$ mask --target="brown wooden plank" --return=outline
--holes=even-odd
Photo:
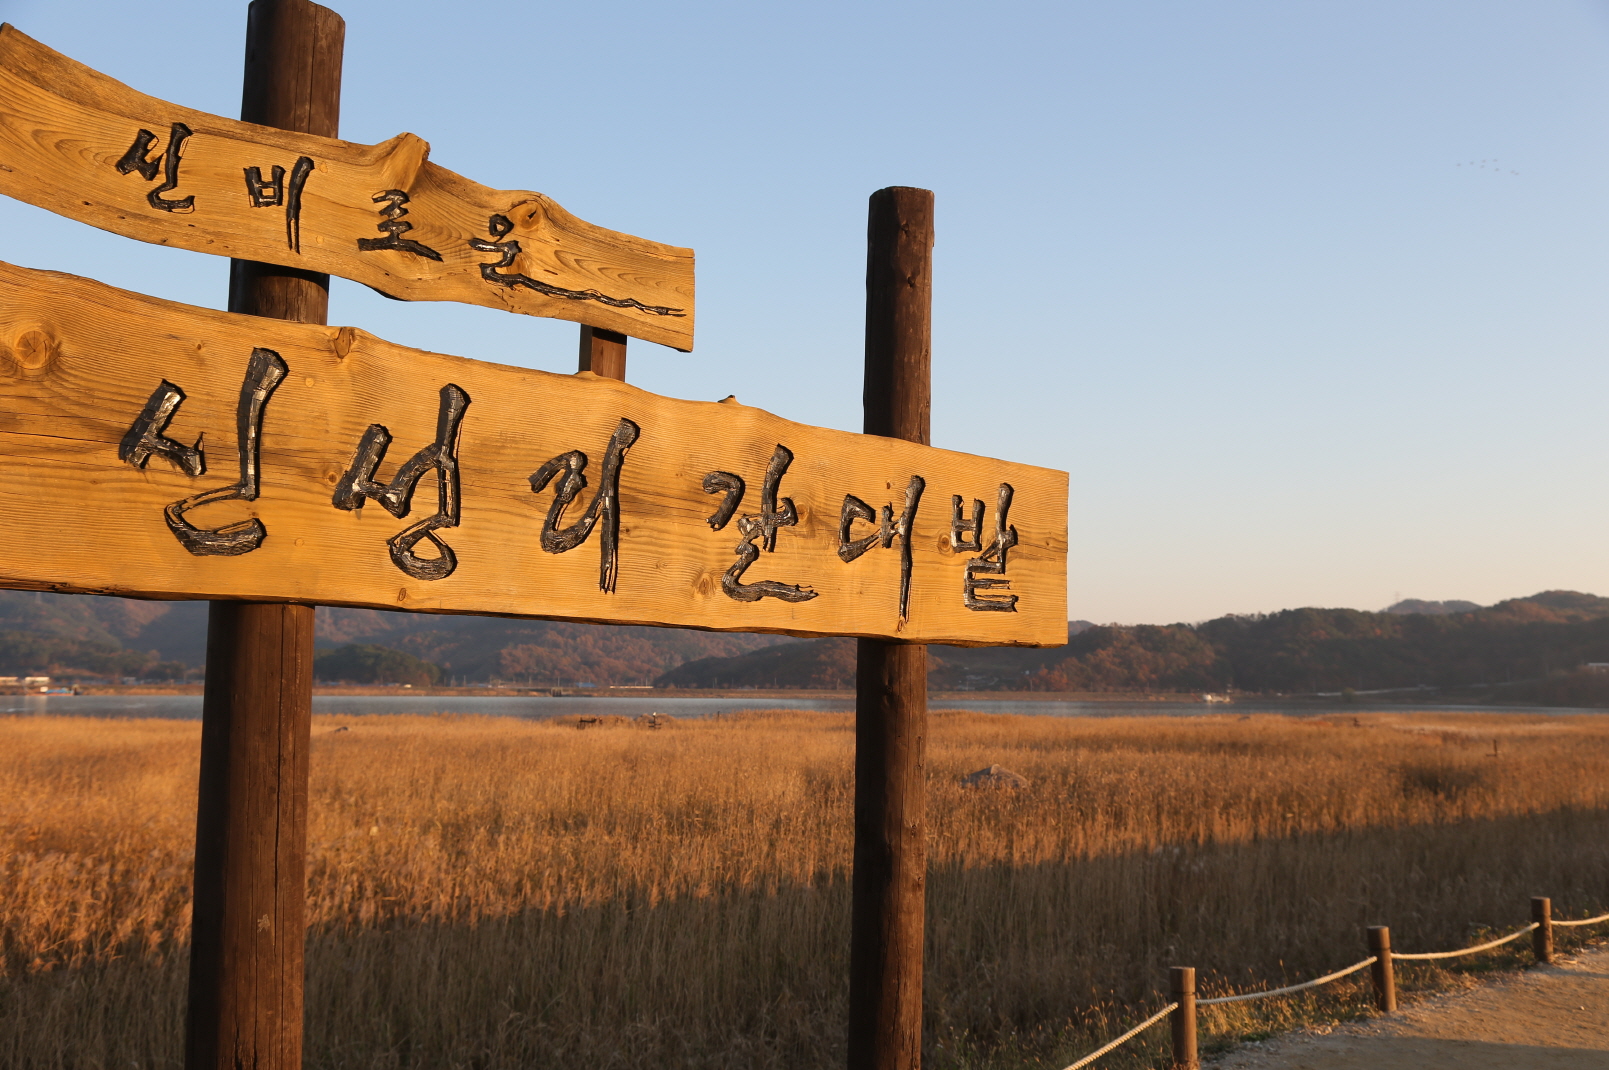
[[[874,436],[808,427],[741,404],[673,400],[589,373],[558,375],[406,349],[356,330],[239,316],[157,300],[75,277],[0,265],[0,455],[6,463],[0,505],[15,551],[0,562],[0,586],[171,597],[288,600],[406,609],[972,644],[1058,645],[1065,642],[1066,474]],[[470,399],[460,431],[461,525],[437,532],[456,554],[457,569],[441,580],[414,578],[393,561],[387,540],[435,513],[437,473],[425,472],[406,518],[396,519],[374,499],[351,511],[331,504],[370,424],[383,424],[394,440],[375,476],[382,481],[437,440],[443,393],[452,384]],[[287,373],[265,405],[260,442],[260,498],[202,504],[180,519],[199,528],[257,521],[267,532],[258,548],[235,556],[197,556],[181,545],[163,515],[169,503],[239,484],[236,424],[246,377],[258,348],[283,362]],[[607,445],[625,420],[640,430],[620,469],[618,567],[613,593],[601,590],[603,520],[580,547],[546,552],[540,538],[561,477],[536,494],[529,478],[550,460],[582,450],[588,483],[556,526],[573,526],[601,485]],[[765,472],[781,445],[795,455],[777,493],[795,502],[797,523],[777,526],[774,552],[761,552],[741,581],[808,585],[815,598],[736,601],[723,590],[723,575],[737,560],[740,519],[760,514]],[[952,495],[961,496],[967,523],[978,500],[984,546],[993,544],[1001,486],[1014,488],[1007,522],[1019,535],[1005,577],[1018,600],[1012,612],[969,609],[964,599],[965,564],[980,554],[952,548]],[[926,480],[912,527],[907,620],[901,621],[903,539],[841,561],[839,525],[847,494],[900,520],[913,476]],[[119,459],[119,446],[164,380],[185,394],[162,436],[190,448],[202,435],[207,471],[197,478],[157,455],[139,469]],[[719,532],[707,522],[726,497],[702,486],[714,471],[738,475],[747,486],[738,514]],[[856,520],[853,538],[877,533],[877,526]]]
[[[590,225],[539,193],[489,189],[428,161],[429,144],[407,132],[373,147],[231,120],[152,98],[57,53],[7,25],[0,27],[0,192],[122,236],[207,253],[338,275],[404,300],[451,300],[578,322],[686,350],[693,346],[694,280],[692,251]],[[176,124],[184,128],[173,187],[166,189]],[[126,160],[139,138],[143,149]]]

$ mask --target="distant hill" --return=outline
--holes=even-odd
[[[1482,608],[1476,603],[1461,600],[1433,601],[1414,599],[1400,600],[1387,608],[1382,612],[1405,615],[1410,614],[1443,615],[1473,611]]]
[[[1423,611],[1302,608],[1264,615],[1228,616],[1196,624],[1109,626],[1070,621],[1067,645],[1051,649],[930,647],[930,683],[936,688],[961,690],[1334,692],[1542,680],[1590,662],[1609,662],[1609,599],[1577,592],[1549,591],[1484,607]],[[654,683],[677,688],[850,688],[854,678],[854,641],[845,639],[793,640],[775,636],[346,609],[319,608],[317,645],[323,655],[347,646],[393,650],[438,668],[443,680],[564,686]],[[0,674],[177,679],[197,675],[205,659],[206,604],[0,591]],[[366,670],[346,666],[333,678],[356,679]]]
[[[711,657],[687,662],[655,679],[655,686],[683,688],[853,688],[855,673],[855,643],[852,639],[791,640],[736,657]],[[947,689],[1020,689],[1024,679],[1062,658],[1065,648],[969,648],[929,646],[929,679],[932,686]],[[1095,627],[1090,621],[1069,621],[1069,639]]]
[[[930,686],[943,689],[1079,691],[1241,691],[1279,693],[1459,686],[1545,678],[1590,662],[1609,662],[1609,599],[1577,592],[1551,591],[1494,605],[1436,613],[1307,608],[1262,615],[1228,616],[1197,624],[1114,626],[1070,625],[1068,645],[1050,649],[930,647]],[[793,641],[749,656],[694,660],[659,677],[661,687],[812,687],[842,671],[849,648],[828,646],[842,640]]]
[[[439,666],[444,676],[480,682],[496,679],[568,686],[587,681],[601,685],[644,683],[690,659],[740,654],[781,641],[777,636],[392,612],[320,607],[317,613],[317,645],[321,652],[351,644],[388,647]],[[112,676],[171,679],[198,672],[205,664],[207,606],[206,602],[146,601],[100,596],[0,591],[0,674],[46,673],[57,677]]]
[[[738,655],[782,642],[786,637],[740,633],[718,633],[685,629],[600,625],[449,615],[433,615],[320,607],[317,638],[320,647],[354,643],[391,647],[440,666],[446,677],[482,681],[495,679],[567,686],[587,681],[598,684],[644,684],[691,659]]]

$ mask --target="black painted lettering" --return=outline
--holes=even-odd
[[[376,194],[372,199],[374,203],[386,202],[386,206],[379,211],[384,220],[375,226],[387,237],[358,239],[357,244],[360,251],[398,250],[438,262],[442,261],[441,253],[415,240],[401,236],[413,229],[413,225],[404,219],[410,212],[404,207],[409,201],[409,195],[401,190],[392,189]]]
[[[284,194],[284,167],[277,165],[273,165],[268,179],[264,179],[260,167],[247,167],[243,169],[248,196],[253,208],[277,207],[283,204]]]
[[[286,234],[287,248],[300,253],[299,225],[303,189],[308,177],[314,169],[313,160],[304,156],[298,158],[292,168],[288,193],[285,181],[285,169],[279,165],[272,165],[269,179],[264,179],[260,167],[247,167],[243,169],[248,197],[253,208],[268,208],[284,206],[286,210]]]
[[[838,557],[846,563],[854,561],[879,543],[884,549],[891,548],[895,539],[900,540],[901,574],[899,615],[902,622],[908,619],[910,586],[913,568],[911,544],[915,518],[925,487],[925,479],[913,474],[906,489],[904,508],[896,521],[892,504],[884,504],[880,513],[854,494],[846,494],[840,513]],[[851,538],[856,521],[879,524],[877,530],[858,539]]]
[[[176,122],[171,125],[169,140],[164,152],[153,157],[149,153],[157,137],[150,130],[140,129],[130,147],[114,166],[122,174],[138,173],[146,181],[154,180],[160,171],[163,175],[163,182],[147,193],[148,203],[154,208],[168,212],[187,213],[194,210],[194,195],[169,200],[161,195],[178,187],[183,145],[193,132],[184,124]]]
[[[288,373],[286,363],[273,350],[254,348],[237,402],[236,419],[240,476],[237,483],[173,502],[163,510],[167,525],[184,548],[196,556],[236,556],[259,548],[267,534],[266,527],[256,517],[211,529],[196,528],[185,518],[188,513],[203,506],[226,501],[255,501],[259,494],[259,471],[262,429],[267,402]],[[185,447],[160,435],[184,398],[179,388],[163,380],[120,444],[119,456],[127,462],[141,468],[152,454],[162,455],[194,477],[206,471],[200,438],[194,447]]]
[[[987,591],[1009,589],[1009,580],[1004,578],[1007,568],[1009,550],[1018,544],[1018,533],[1007,521],[1015,489],[1009,484],[1003,483],[997,488],[996,531],[990,546],[978,557],[968,560],[964,568],[963,589],[964,604],[971,611],[1015,612],[1018,596],[1014,594],[996,595],[980,594]]]
[[[506,215],[496,214],[488,219],[488,232],[494,240],[471,238],[467,243],[476,251],[499,254],[499,260],[481,263],[480,272],[484,280],[497,285],[512,288],[524,287],[546,296],[579,301],[592,301],[612,307],[634,309],[653,315],[677,317],[686,315],[683,309],[664,306],[648,306],[634,299],[612,297],[595,290],[573,290],[555,286],[519,272],[501,270],[513,267],[522,250],[519,240],[502,241],[513,229],[513,222]]]
[[[742,501],[746,487],[744,480],[736,474],[716,470],[706,475],[702,482],[702,488],[706,494],[724,493],[724,499],[707,521],[712,530],[720,531],[728,524]]]
[[[570,527],[561,527],[565,513],[588,484],[584,471],[588,463],[588,456],[580,450],[567,451],[545,462],[529,479],[533,493],[540,494],[552,482],[555,495],[541,529],[540,544],[545,552],[555,554],[567,552],[583,544],[601,521],[599,586],[604,592],[613,593],[618,580],[620,511],[619,492],[620,475],[627,452],[640,436],[640,426],[622,417],[608,443],[597,489],[590,503]]]
[[[792,452],[778,443],[767,466],[762,487],[760,513],[739,517],[740,540],[735,549],[737,560],[722,576],[722,589],[729,597],[742,602],[756,602],[768,596],[788,602],[802,602],[815,598],[820,593],[803,586],[769,580],[744,583],[741,578],[758,559],[762,551],[774,553],[778,528],[797,525],[797,510],[791,498],[778,498],[780,483],[794,459]],[[723,529],[740,504],[745,489],[741,477],[725,472],[712,472],[705,476],[702,485],[706,493],[725,492],[726,496],[721,505],[708,521],[713,530]]]
[[[458,565],[453,549],[435,533],[460,524],[460,479],[457,453],[461,424],[471,400],[465,391],[455,384],[446,384],[440,393],[436,439],[399,467],[388,484],[377,482],[374,477],[393,438],[385,425],[371,424],[361,439],[348,470],[337,485],[331,502],[337,509],[359,511],[367,498],[375,500],[391,515],[401,520],[411,511],[414,492],[426,473],[434,471],[437,478],[436,512],[395,534],[387,543],[393,563],[406,574],[420,580],[439,580],[451,575]],[[435,557],[421,557],[413,551],[421,541],[429,541],[436,550]]]
[[[191,477],[198,477],[205,473],[205,457],[201,435],[193,446],[187,446],[163,435],[185,397],[183,390],[163,379],[148,400],[144,408],[121,440],[119,447],[119,459],[143,470],[151,456],[160,456]]]
[[[974,499],[972,505],[972,518],[966,519],[963,515],[963,498],[956,494],[952,499],[950,544],[954,551],[979,551],[983,549],[981,539],[984,511],[984,503],[980,500]]]

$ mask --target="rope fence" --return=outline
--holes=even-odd
[[[1483,952],[1532,934],[1534,958],[1539,965],[1553,960],[1553,928],[1596,925],[1609,920],[1609,913],[1578,920],[1554,920],[1551,916],[1551,900],[1545,896],[1531,898],[1532,922],[1516,931],[1487,942],[1452,951],[1412,953],[1392,952],[1387,926],[1370,927],[1366,932],[1371,956],[1351,965],[1313,980],[1269,990],[1200,999],[1195,995],[1195,970],[1191,967],[1173,967],[1170,971],[1170,995],[1172,1002],[1122,1035],[1063,1069],[1082,1070],[1171,1015],[1174,1070],[1197,1070],[1199,1063],[1197,1049],[1196,1008],[1282,996],[1318,987],[1371,967],[1376,1008],[1387,1014],[1397,1010],[1393,961],[1424,961],[1454,958]]]
[[[1592,918],[1576,920],[1553,920],[1551,924],[1555,927],[1569,927],[1584,926],[1609,921],[1609,913]]]
[[[1173,1012],[1179,1007],[1179,1003],[1175,1002],[1169,1004],[1151,1017],[1102,1047],[1070,1065],[1064,1070],[1079,1070],[1119,1047]]]
[[[1289,994],[1320,986],[1351,974],[1377,962],[1377,956],[1371,956],[1362,961],[1328,975],[1303,983],[1265,991],[1232,995],[1198,1000],[1197,1005],[1214,1005],[1253,1000]]]
[[[1457,957],[1476,953],[1503,945],[1539,928],[1539,923],[1534,922],[1508,935],[1473,947],[1443,952],[1411,953],[1393,953],[1393,959],[1425,961]]]

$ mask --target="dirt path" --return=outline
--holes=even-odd
[[[1307,1032],[1243,1047],[1207,1065],[1215,1070],[1507,1070],[1609,1070],[1609,948],[1560,959],[1553,966],[1530,969],[1468,991],[1434,997],[1390,1017],[1337,1027],[1323,1035]]]

